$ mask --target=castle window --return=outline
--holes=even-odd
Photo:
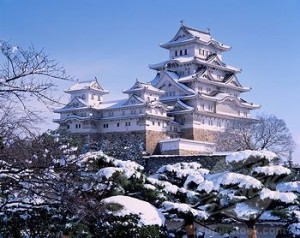
[[[131,122],[127,122],[126,121],[125,126],[130,126],[131,124]]]
[[[185,51],[185,55],[189,54],[188,53],[186,48]]]
[[[103,128],[108,128],[108,124],[103,124]]]
[[[121,126],[120,125],[119,121],[117,124],[117,127]]]
[[[183,53],[181,49],[180,51],[180,56],[182,56],[182,52]]]
[[[158,126],[162,125],[161,124],[158,120]]]
[[[155,121],[152,121],[152,125],[155,125]]]
[[[177,56],[177,49],[175,52],[175,56]]]

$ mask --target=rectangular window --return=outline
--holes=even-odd
[[[108,124],[103,124],[103,128],[108,128]]]
[[[185,55],[189,54],[187,53],[187,49],[185,49]]]
[[[177,49],[175,52],[175,56],[177,56]]]
[[[117,123],[117,127],[121,126],[120,125],[120,123]]]
[[[180,50],[180,56],[182,56],[182,50]]]

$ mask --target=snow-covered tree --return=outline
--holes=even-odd
[[[172,165],[166,165],[159,169],[156,174],[149,177],[148,181],[154,185],[160,187],[164,191],[166,201],[161,206],[168,219],[179,218],[187,220],[200,222],[205,220],[206,224],[212,223],[237,222],[245,224],[249,230],[249,237],[253,238],[256,237],[256,224],[262,220],[279,219],[286,222],[294,220],[293,227],[288,227],[289,231],[296,231],[299,222],[293,216],[291,207],[298,204],[298,197],[296,193],[290,189],[283,190],[283,187],[288,185],[283,183],[290,173],[289,169],[277,164],[278,160],[274,153],[265,151],[243,151],[230,154],[226,157],[227,167],[225,171],[219,172],[214,172],[201,168],[201,165],[196,163],[179,163]]]
[[[113,206],[103,204],[106,198],[120,195],[145,200],[151,202],[156,202],[157,192],[145,184],[145,177],[143,173],[143,167],[135,162],[115,159],[106,155],[99,151],[81,153],[79,147],[82,143],[79,138],[71,138],[59,135],[47,133],[36,139],[16,141],[3,149],[0,164],[0,234],[14,234],[16,238],[23,235],[34,236],[44,236],[49,235],[54,237],[60,230],[75,237],[80,237],[82,233],[93,235],[107,232],[112,229],[117,231],[125,227],[130,233],[137,232],[136,238],[145,233],[154,234],[148,237],[158,237],[164,234],[163,229],[157,224],[139,226],[140,219],[134,214],[129,214],[119,219],[126,221],[121,227],[119,223],[112,222],[115,216],[107,214],[111,208],[115,212],[123,206]],[[105,221],[110,222],[108,227]]]

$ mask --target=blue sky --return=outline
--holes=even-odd
[[[237,76],[244,86],[250,86],[254,89],[249,93],[244,94],[244,99],[263,105],[258,113],[274,114],[279,118],[284,119],[292,132],[298,145],[294,160],[300,161],[300,112],[299,108],[300,98],[300,78],[298,72],[300,68],[300,51],[299,47],[300,39],[300,1],[296,0],[255,0],[251,1],[223,0],[208,1],[196,0],[153,0],[111,1],[91,0],[53,0],[49,1],[31,0],[0,0],[0,40],[8,40],[14,44],[25,47],[32,43],[36,48],[43,48],[53,58],[57,59],[66,69],[68,73],[81,80],[86,80],[97,77],[104,88],[110,91],[109,99],[123,98],[122,91],[130,87],[138,77],[140,81],[150,81],[156,73],[149,69],[147,65],[166,60],[169,52],[159,47],[160,43],[166,42],[172,38],[178,29],[181,19],[186,25],[199,29],[205,30],[209,27],[214,38],[233,47],[232,50],[224,54],[224,61],[229,64],[243,69],[242,73]],[[72,84],[66,82],[58,82],[60,93]],[[49,124],[45,127],[56,128],[49,120]]]

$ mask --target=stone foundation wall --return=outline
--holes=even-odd
[[[194,128],[193,131],[194,138],[192,139],[199,141],[212,142],[213,144],[216,140],[216,139],[220,132],[214,131],[209,130],[199,129]]]
[[[162,132],[150,131],[146,131],[145,136],[146,152],[150,154],[159,154],[160,152],[159,146],[158,142],[164,139],[166,139],[169,137],[165,134],[167,133]]]
[[[141,157],[143,153],[146,149],[145,136],[145,131],[132,131],[130,132],[117,132],[101,134],[93,135],[90,136],[92,142],[97,144],[97,148],[101,149],[105,154],[112,156],[119,159],[130,160],[135,160]]]

